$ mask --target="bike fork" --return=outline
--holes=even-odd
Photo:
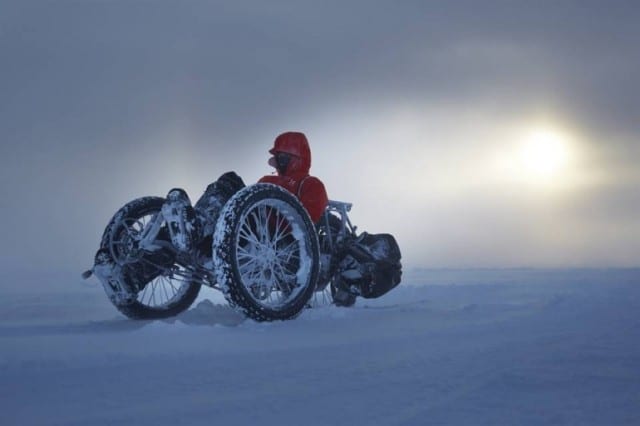
[[[147,225],[142,231],[141,238],[139,242],[139,248],[148,251],[154,251],[163,247],[156,243],[156,239],[160,231],[164,218],[161,212],[158,212]]]

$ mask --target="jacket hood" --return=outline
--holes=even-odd
[[[308,141],[304,133],[298,132],[284,132],[275,139],[273,148],[269,150],[270,153],[275,155],[276,152],[283,152],[291,154],[293,156],[287,168],[285,175],[302,174],[308,174],[311,166],[311,153]]]

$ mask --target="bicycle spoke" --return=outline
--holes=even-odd
[[[243,216],[239,225],[238,242],[235,251],[236,266],[241,277],[242,283],[252,298],[262,306],[275,308],[287,303],[298,294],[295,289],[304,287],[304,283],[298,282],[302,276],[298,274],[302,264],[301,256],[309,252],[308,242],[299,232],[295,233],[296,222],[290,222],[296,213],[277,201],[266,200],[253,206]]]
[[[244,228],[241,228],[240,233],[240,238],[245,239],[245,240],[254,244],[260,245],[261,243],[257,237],[253,232],[254,231],[248,230],[252,233],[248,233]]]

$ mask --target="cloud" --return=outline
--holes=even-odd
[[[625,229],[634,227],[633,206],[623,200],[636,182],[639,98],[636,79],[640,66],[637,50],[639,6],[634,1],[450,2],[232,2],[3,2],[0,8],[0,137],[0,186],[4,199],[14,200],[18,207],[1,211],[9,239],[20,241],[1,250],[5,265],[72,264],[90,258],[101,226],[115,208],[129,198],[181,185],[196,193],[221,172],[233,167],[250,181],[267,172],[265,150],[278,132],[292,128],[308,132],[314,148],[314,171],[326,179],[336,197],[365,197],[354,212],[364,225],[401,233],[415,263],[437,258],[439,264],[498,262],[523,241],[542,248],[546,241],[556,254],[570,247],[531,234],[527,221],[504,222],[500,212],[520,213],[541,196],[529,192],[528,199],[505,199],[514,192],[496,180],[486,166],[490,152],[508,143],[507,130],[518,123],[555,120],[575,131],[584,156],[581,170],[588,170],[581,189],[563,197],[582,201],[574,210],[565,210],[564,222],[581,222],[590,247],[603,237],[606,219],[625,221]],[[478,246],[482,224],[499,227],[501,246],[494,251]],[[509,263],[545,263],[550,259],[539,250],[523,251]],[[609,253],[633,247],[628,239],[613,231]],[[440,223],[446,224],[429,250],[419,241]],[[391,200],[397,206],[378,218],[374,213],[383,203],[379,198]],[[19,230],[35,222],[51,236],[43,241],[39,229]],[[596,255],[575,255],[566,262],[598,260]],[[451,247],[468,247],[460,252],[445,248],[455,234]],[[459,212],[477,211],[474,220]],[[435,204],[440,213],[429,216]],[[77,206],[85,212],[69,214]],[[617,262],[602,256],[604,264]]]

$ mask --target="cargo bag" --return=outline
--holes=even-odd
[[[348,288],[365,298],[376,298],[382,296],[400,283],[402,274],[400,249],[394,237],[389,234],[369,234],[364,232],[348,245],[345,256],[340,264],[341,276]]]

